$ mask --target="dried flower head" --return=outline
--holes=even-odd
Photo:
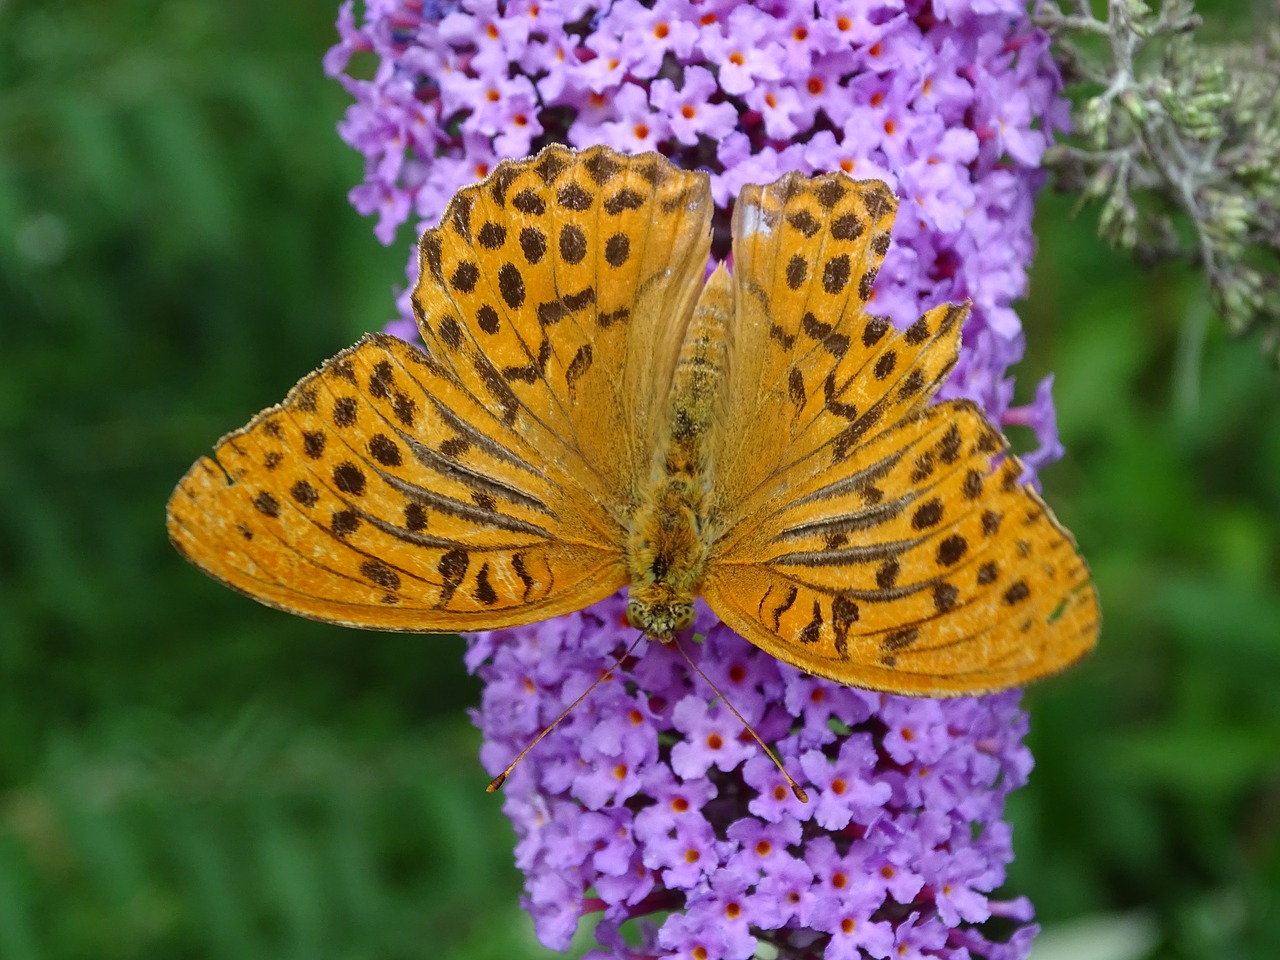
[[[1280,99],[1275,95],[1280,66],[1280,29],[1274,25],[1251,43],[1216,48],[1196,34],[1200,21],[1187,0],[1165,0],[1158,7],[1112,2],[1105,20],[1095,18],[1086,4],[1071,4],[1071,13],[1046,3],[1039,8],[1037,20],[1055,36],[1055,53],[1082,98],[1078,143],[1056,147],[1045,160],[1065,188],[1081,191],[1085,199],[1102,201],[1098,230],[1105,239],[1148,260],[1176,258],[1196,263],[1205,271],[1214,307],[1235,336],[1260,331],[1263,347],[1280,364]]]

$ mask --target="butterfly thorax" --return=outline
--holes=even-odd
[[[709,434],[724,368],[726,327],[730,316],[732,300],[730,276],[722,265],[712,274],[693,312],[673,377],[666,430],[656,449],[650,480],[631,519],[627,558],[630,575],[628,618],[653,638],[668,642],[676,631],[692,626],[695,602],[706,567],[708,538],[705,528],[711,483]]]

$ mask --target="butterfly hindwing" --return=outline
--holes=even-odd
[[[213,577],[270,605],[319,620],[368,628],[419,631],[450,631],[521,623],[575,610],[616,590],[624,578],[616,545],[601,540],[581,514],[566,509],[567,494],[544,471],[538,451],[514,434],[499,431],[486,407],[421,350],[386,335],[374,335],[335,357],[299,383],[284,402],[220,441],[213,458],[201,458],[178,485],[169,504],[169,534],[180,550]]]
[[[857,450],[856,467],[827,469],[768,515],[759,517],[733,552],[716,558],[703,589],[710,605],[727,623],[765,650],[812,673],[861,686],[901,693],[940,695],[1001,689],[1067,667],[1091,648],[1097,627],[1096,601],[1085,566],[1071,540],[1035,493],[1018,482],[1022,466],[1008,455],[993,472],[990,460],[1004,449],[1003,439],[970,403],[952,401],[932,407],[875,436]]]

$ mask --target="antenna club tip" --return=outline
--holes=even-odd
[[[498,791],[502,786],[508,774],[504,772],[492,780],[486,787],[486,792],[493,793]]]
[[[802,803],[809,803],[809,798],[807,792],[797,784],[792,783],[792,791],[795,797]]]

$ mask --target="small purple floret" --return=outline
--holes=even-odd
[[[670,913],[656,933],[662,954],[746,959],[766,939],[788,957],[825,942],[828,956],[887,956],[904,945],[916,955],[961,958],[954,935],[963,931],[969,955],[1011,956],[1007,943],[988,946],[981,923],[996,913],[1024,925],[1031,917],[1025,900],[1005,907],[990,899],[1012,857],[1011,834],[1001,819],[1006,793],[1025,783],[1032,759],[1021,741],[1027,725],[1017,692],[947,701],[915,700],[859,692],[806,676],[717,625],[701,643],[684,643],[697,665],[732,689],[733,702],[773,743],[784,766],[806,784],[811,802],[799,803],[771,763],[674,649],[651,642],[540,743],[504,786],[504,807],[520,838],[516,860],[527,876],[525,902],[544,945],[565,950],[581,916],[598,911],[608,930],[632,920]],[[487,735],[481,759],[494,775],[634,640],[620,596],[548,624],[479,634],[471,642],[468,663],[487,682],[483,702],[473,719]],[[638,958],[647,954],[606,936],[596,957]]]

